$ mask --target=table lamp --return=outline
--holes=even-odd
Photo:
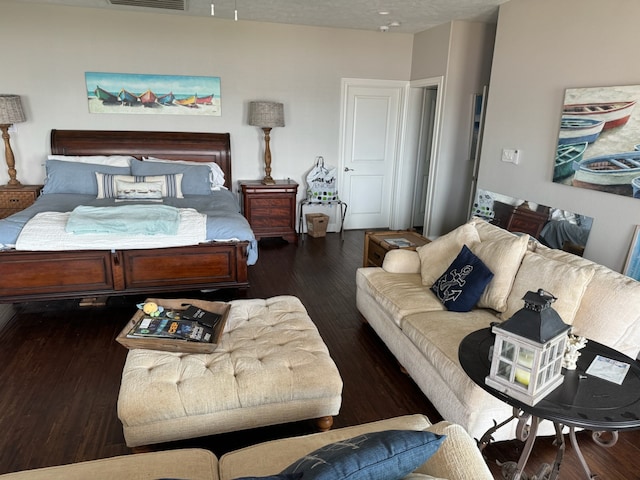
[[[537,292],[528,291],[523,298],[525,306],[506,321],[492,327],[495,338],[489,376],[485,380],[486,384],[528,405],[533,406],[563,382],[561,370],[567,338],[570,326],[564,323],[557,312],[550,306],[557,298],[540,288]]]
[[[12,124],[24,122],[26,120],[19,95],[0,95],[0,128],[5,146],[5,157],[8,168],[9,177],[8,186],[13,187],[18,187],[22,185],[16,178],[15,160],[13,152],[10,145],[10,136],[8,131]]]
[[[275,180],[271,176],[271,166],[270,137],[270,132],[273,127],[284,127],[283,103],[260,101],[250,102],[249,115],[249,125],[261,127],[264,132],[265,146],[265,176],[262,181],[262,184],[269,185],[275,184]]]

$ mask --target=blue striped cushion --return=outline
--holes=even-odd
[[[166,197],[183,198],[182,190],[181,186],[183,174],[171,174],[152,176],[141,176],[121,175],[107,174],[96,172],[97,186],[98,186],[97,199],[108,198],[118,198],[117,184],[116,180],[134,183],[161,183],[162,197]]]

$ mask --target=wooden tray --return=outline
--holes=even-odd
[[[165,351],[195,353],[212,353],[216,348],[219,342],[227,320],[230,308],[229,303],[219,302],[214,302],[192,299],[162,299],[148,298],[144,302],[153,302],[166,309],[179,310],[184,310],[187,305],[192,305],[222,315],[222,319],[215,327],[212,342],[208,343],[200,342],[194,342],[176,339],[154,338],[132,338],[127,336],[132,329],[145,314],[139,309],[116,338],[116,341],[129,349],[147,349]]]

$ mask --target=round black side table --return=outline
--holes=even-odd
[[[462,367],[471,379],[490,394],[514,407],[514,414],[485,433],[478,443],[482,449],[489,442],[493,432],[515,419],[519,420],[519,436],[526,444],[515,470],[509,477],[514,480],[520,480],[534,442],[538,424],[542,420],[549,420],[554,423],[558,445],[556,460],[546,478],[555,479],[558,475],[565,445],[562,431],[565,426],[569,428],[569,437],[589,480],[594,478],[579,448],[575,435],[575,427],[593,431],[593,439],[601,446],[611,446],[615,444],[620,430],[640,428],[640,363],[613,349],[594,341],[589,340],[581,351],[576,370],[563,370],[564,380],[562,384],[533,407],[485,384],[485,378],[490,373],[490,350],[494,343],[494,336],[489,328],[470,333],[459,345],[459,359]],[[584,373],[597,355],[627,363],[630,367],[621,385]],[[601,434],[606,431],[612,432],[610,440],[604,440]],[[531,425],[525,426],[530,417]]]

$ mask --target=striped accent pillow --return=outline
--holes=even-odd
[[[97,187],[97,199],[110,198],[119,198],[118,191],[118,182],[141,183],[160,183],[162,195],[162,197],[184,198],[181,187],[183,173],[152,176],[139,176],[123,175],[107,174],[96,172]]]

